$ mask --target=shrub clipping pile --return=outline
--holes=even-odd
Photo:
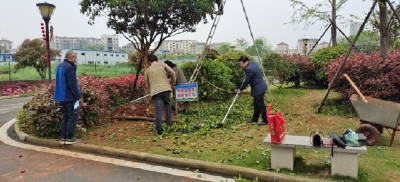
[[[77,123],[78,129],[94,126],[105,121],[101,116],[108,113],[111,106],[117,106],[126,103],[129,96],[132,91],[132,85],[136,75],[125,75],[112,79],[108,78],[104,79],[90,76],[84,76],[78,78],[83,100],[83,103],[79,109],[79,119]],[[61,131],[61,125],[62,115],[60,107],[60,103],[53,100],[54,94],[54,83],[47,87],[44,91],[37,93],[29,102],[24,105],[22,110],[18,113],[17,122],[23,132],[38,136],[59,136]],[[134,93],[134,98],[140,97],[144,95],[145,84],[143,75],[139,75],[137,88]]]

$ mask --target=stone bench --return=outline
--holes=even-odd
[[[294,164],[294,160],[296,149],[302,149],[323,150],[332,151],[332,147],[314,147],[310,142],[310,137],[304,136],[298,136],[286,135],[284,139],[281,144],[271,144],[271,136],[269,133],[266,138],[263,140],[263,144],[271,146],[271,167],[275,169],[278,168],[287,168],[293,171]],[[367,154],[367,149],[365,145],[361,147],[347,147],[343,149],[339,147],[333,147],[333,156],[331,160],[331,174],[334,175],[335,174],[357,178],[358,176],[358,154]]]

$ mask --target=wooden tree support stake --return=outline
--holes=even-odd
[[[356,91],[360,96],[364,102],[368,103],[368,102],[365,98],[363,94],[362,94],[358,88],[350,78],[347,74],[344,74],[345,77]]]
[[[378,0],[374,0],[374,1],[371,8],[365,18],[356,35],[349,49],[344,58],[340,64],[339,67],[334,76],[329,84],[328,88],[322,101],[320,104],[319,108],[317,110],[318,113],[321,112],[322,107],[333,85],[336,80],[336,79],[342,70],[342,69],[352,50],[360,34],[363,30],[365,25],[368,20],[374,9],[376,4],[377,4]]]

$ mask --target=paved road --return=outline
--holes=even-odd
[[[67,151],[63,151],[59,149],[51,149],[45,150],[51,152],[43,152],[25,149],[31,147],[42,151],[39,146],[35,146],[18,141],[13,126],[6,131],[10,139],[11,143],[17,143],[17,145],[11,146],[0,142],[0,182],[17,181],[72,181],[76,182],[99,181],[105,181],[109,182],[114,181],[171,182],[191,182],[204,181],[205,178],[209,177],[207,181],[225,181],[225,177],[221,177],[202,173],[202,179],[197,179],[196,175],[190,175],[193,177],[187,177],[188,171],[183,168],[177,168],[148,163],[143,165],[148,167],[139,168],[136,166],[141,165],[142,161],[137,161],[124,159],[120,159],[104,156],[96,156]],[[15,98],[13,99],[6,99],[0,100],[0,126],[8,125],[22,107],[23,103],[28,101],[30,98]],[[101,158],[103,162],[94,161],[90,158]],[[58,153],[72,153],[75,155],[58,155]],[[126,167],[120,163],[136,167]],[[119,163],[114,163],[114,161],[119,161]],[[228,181],[232,181],[230,178]]]

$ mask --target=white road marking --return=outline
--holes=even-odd
[[[222,182],[220,181],[234,182],[235,180],[218,176],[210,175],[202,173],[194,173],[190,171],[185,171],[172,168],[165,167],[159,166],[155,166],[143,163],[134,162],[118,159],[87,154],[76,152],[67,151],[59,149],[52,149],[47,147],[37,146],[21,143],[14,140],[10,138],[7,134],[7,129],[13,125],[16,121],[16,119],[12,119],[0,128],[0,141],[8,145],[20,148],[37,151],[60,155],[94,161],[112,164],[127,167],[140,169],[148,171],[151,171],[159,173],[164,173],[176,176],[180,176],[188,178],[201,180],[205,181]]]

